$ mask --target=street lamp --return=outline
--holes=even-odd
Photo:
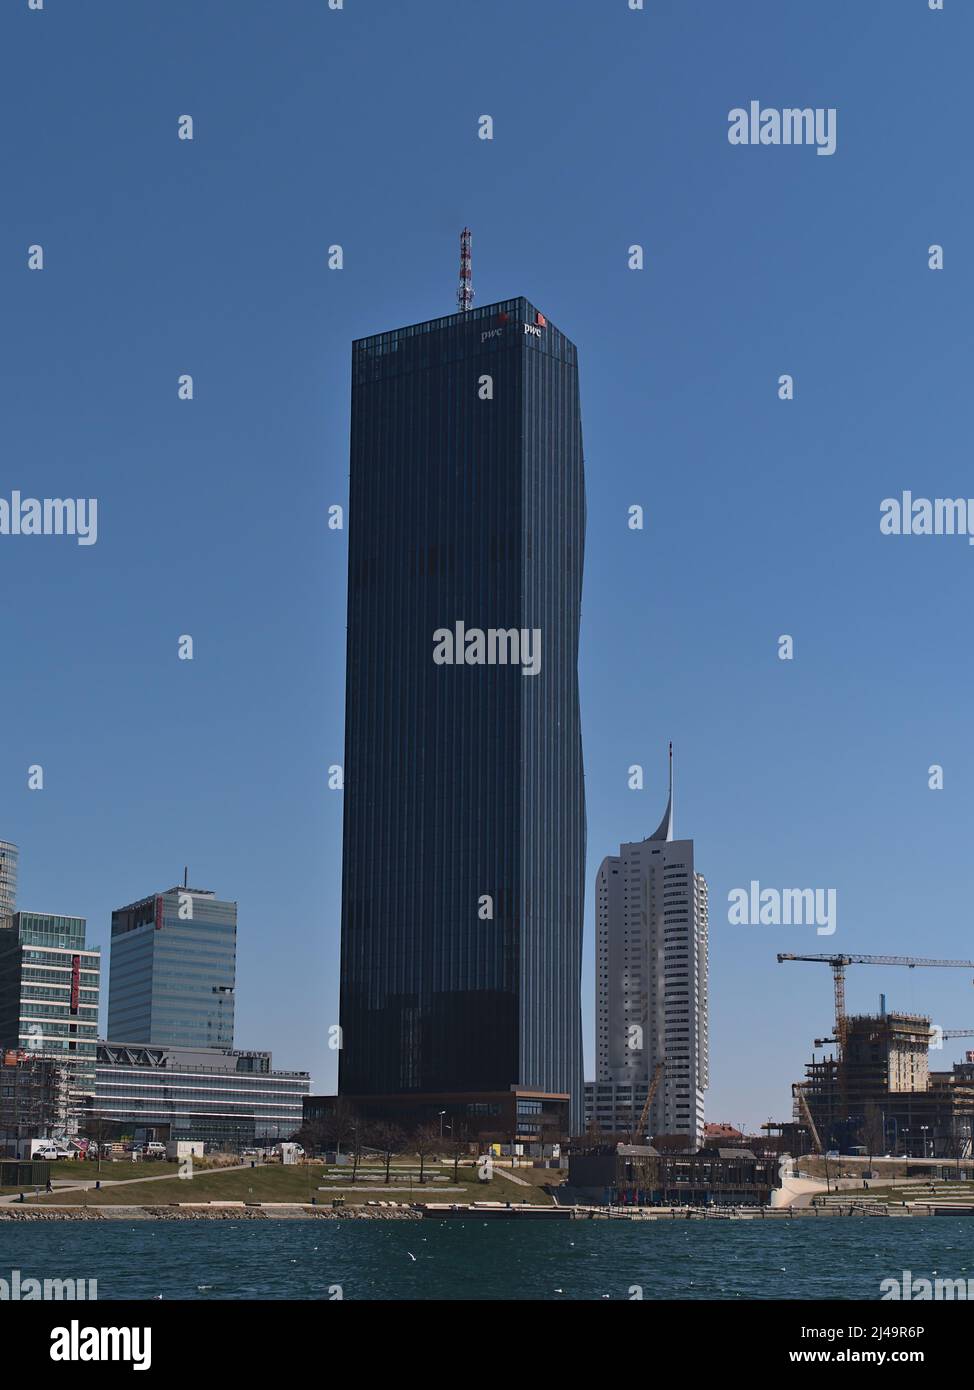
[[[444,1109],[439,1112],[440,1128],[440,1140],[442,1141],[444,1134],[444,1117],[447,1112]]]

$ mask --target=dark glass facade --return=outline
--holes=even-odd
[[[353,349],[342,935],[340,1092],[348,1095],[488,1091],[518,1086],[581,1097],[580,979],[585,847],[585,815],[577,672],[585,515],[576,347],[524,299],[518,298],[357,341]],[[464,629],[528,631],[541,667],[534,675],[518,664],[436,664],[434,635]]]

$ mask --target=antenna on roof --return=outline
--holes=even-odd
[[[472,283],[472,269],[471,252],[472,234],[470,228],[466,227],[461,231],[460,246],[460,276],[457,294],[457,301],[460,312],[465,312],[473,308],[474,294]]]
[[[188,866],[184,866],[184,889],[188,887]]]

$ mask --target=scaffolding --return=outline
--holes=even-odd
[[[40,1057],[21,1051],[8,1050],[2,1054],[0,1069],[0,1140],[5,1143],[26,1138],[52,1137],[66,1133],[71,1103],[69,1077],[65,1068],[53,1059]]]
[[[974,1115],[974,1066],[961,1063],[950,1072],[930,1073],[928,1053],[932,1032],[928,1016],[897,1014],[850,1016],[846,1021],[844,1059],[831,1055],[805,1063],[805,1079],[799,1088],[826,1149],[838,1149],[847,1153],[858,1147],[874,1154],[889,1153],[919,1157],[970,1158]],[[796,1095],[794,1122],[807,1123]]]

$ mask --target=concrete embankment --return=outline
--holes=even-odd
[[[126,1207],[119,1205],[77,1206],[32,1205],[26,1204],[0,1206],[0,1221],[39,1221],[78,1220],[84,1221],[143,1220],[179,1221],[184,1220],[254,1220],[306,1218],[328,1220],[368,1219],[375,1220],[415,1220],[423,1216],[421,1211],[407,1207],[388,1208],[370,1207],[354,1207],[336,1208],[302,1204],[272,1204],[262,1205],[223,1203]]]

